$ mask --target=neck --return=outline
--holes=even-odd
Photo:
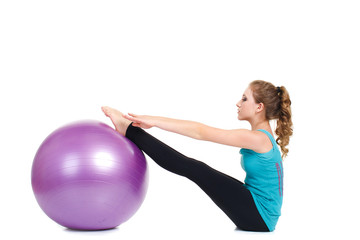
[[[250,125],[251,123],[251,128],[252,130],[265,129],[270,129],[270,124],[268,120],[265,120],[261,121],[249,121]]]

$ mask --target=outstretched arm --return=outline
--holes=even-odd
[[[175,119],[163,117],[143,115],[137,115],[129,113],[129,115],[122,115],[127,119],[133,122],[133,126],[142,128],[147,129],[153,127],[157,127],[161,129],[179,134],[196,139],[201,140],[200,133],[200,129],[202,124],[197,122],[192,121]]]
[[[133,126],[139,127],[147,129],[153,127],[157,127],[161,129],[179,134],[196,139],[201,140],[213,142],[217,143],[236,147],[252,149],[255,151],[259,150],[263,145],[267,139],[263,136],[261,132],[243,129],[227,130],[211,127],[201,123],[192,121],[174,119],[162,117],[142,115],[128,114],[130,115],[124,115],[124,117],[133,122]]]

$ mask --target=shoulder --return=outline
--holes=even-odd
[[[260,153],[268,151],[272,149],[272,144],[268,136],[264,133],[260,131],[243,129],[225,130],[206,126],[202,131],[201,138],[199,139],[203,140],[210,141],[226,145],[249,149]]]
[[[273,135],[268,131],[258,130],[254,130],[256,131],[251,131],[253,132],[256,139],[257,144],[254,145],[252,149],[251,147],[252,150],[258,153],[265,153],[270,151],[273,147],[273,143],[271,139],[269,138],[272,137],[273,139]]]

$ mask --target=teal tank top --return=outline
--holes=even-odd
[[[258,153],[252,150],[243,148],[239,151],[242,155],[241,162],[242,167],[246,173],[245,186],[251,193],[259,212],[270,231],[274,230],[279,217],[281,214],[281,209],[283,198],[283,178],[284,174],[283,170],[281,154],[275,140],[271,134],[265,130],[259,129],[258,131],[264,132],[271,140],[273,147],[269,152],[263,153]]]

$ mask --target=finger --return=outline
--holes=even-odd
[[[127,114],[133,117],[137,117],[138,115],[131,113],[129,113]]]
[[[136,123],[131,124],[135,127],[140,127],[140,124]]]
[[[125,119],[132,120],[130,119],[131,117],[125,114],[122,114],[122,117],[127,118]]]
[[[138,119],[134,117],[132,117],[128,115],[123,115],[123,117],[135,123],[141,123],[141,120]]]
[[[130,121],[135,122],[139,122],[134,118],[132,117],[127,115],[123,115],[124,118]]]

